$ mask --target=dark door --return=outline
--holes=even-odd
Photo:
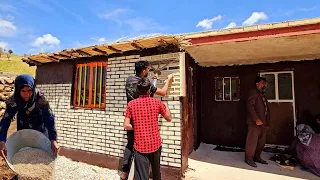
[[[260,73],[261,76],[266,78],[268,82],[266,96],[270,104],[270,119],[269,126],[267,134],[267,144],[280,145],[289,145],[292,140],[294,136],[294,130],[296,122],[295,112],[294,89],[294,80],[292,71],[288,71],[284,72],[266,72]]]

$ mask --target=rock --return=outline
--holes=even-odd
[[[3,100],[1,101],[6,101],[7,100],[5,95],[1,93],[0,94],[0,101]]]
[[[0,102],[0,109],[5,109],[6,107],[6,103],[4,102]]]
[[[11,84],[15,81],[13,79],[9,78],[4,78],[4,81],[9,84]]]
[[[0,91],[4,90],[5,86],[2,84],[0,84]]]
[[[12,96],[14,92],[13,91],[11,92],[2,92],[2,94],[8,97],[11,97]]]
[[[2,117],[4,115],[5,111],[5,109],[1,109],[3,110],[0,110],[0,117]]]
[[[1,84],[5,84],[5,82],[4,77],[0,77],[0,82]]]
[[[8,86],[7,85],[4,89],[4,91],[11,92],[12,90],[12,88]]]

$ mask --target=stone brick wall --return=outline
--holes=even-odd
[[[108,63],[106,81],[106,110],[97,110],[73,108],[71,104],[71,98],[72,84],[44,84],[38,85],[38,88],[44,92],[49,101],[54,114],[56,118],[56,126],[58,133],[58,140],[61,145],[67,147],[110,155],[118,157],[122,157],[126,142],[126,131],[123,130],[123,123],[125,110],[127,102],[124,88],[126,79],[129,75],[134,74],[134,62],[138,61],[140,56],[129,56],[125,57],[115,58],[108,59]],[[161,164],[177,167],[181,167],[181,126],[180,122],[181,106],[179,97],[173,97],[167,98],[165,97],[161,100],[168,102],[170,108],[173,116],[173,122],[166,122],[162,117],[159,122],[160,131],[163,142],[163,147],[161,160]]]

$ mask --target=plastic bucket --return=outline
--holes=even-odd
[[[9,167],[15,172],[16,172],[14,168],[11,163],[12,163],[12,159],[15,153],[16,153],[22,149],[27,148],[36,148],[41,149],[48,152],[50,154],[55,158],[55,157],[51,149],[51,143],[49,139],[42,133],[38,131],[30,129],[23,129],[25,130],[20,130],[14,133],[8,138],[6,143],[7,153],[7,158],[6,160]]]

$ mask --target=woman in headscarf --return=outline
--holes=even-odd
[[[297,134],[296,153],[297,157],[302,165],[316,175],[320,177],[320,135],[315,133],[314,132],[310,126],[303,124],[301,124],[296,127]]]
[[[42,92],[36,89],[34,79],[31,75],[19,75],[15,80],[15,87],[13,96],[8,99],[6,103],[6,110],[4,115],[0,123],[0,154],[4,159],[6,156],[6,149],[5,144],[8,130],[11,122],[15,115],[17,114],[17,130],[28,129],[33,129],[41,132],[48,137],[51,142],[51,148],[53,152],[57,155],[59,146],[56,140],[57,139],[57,135],[54,123],[54,117],[52,113],[48,102],[45,98]]]

